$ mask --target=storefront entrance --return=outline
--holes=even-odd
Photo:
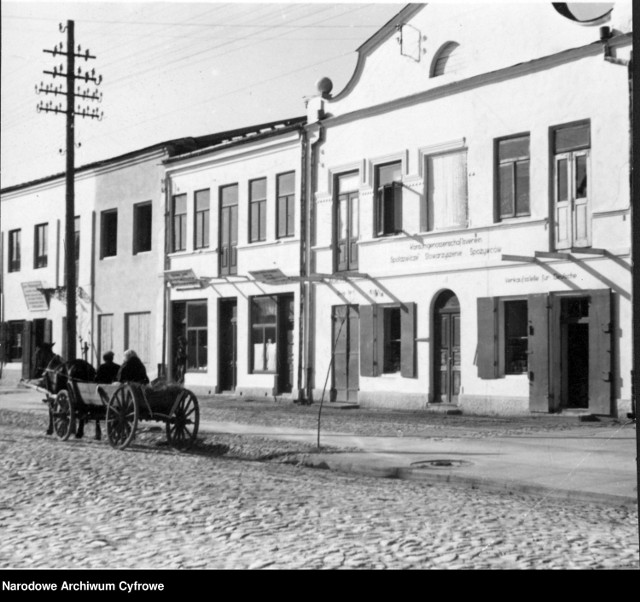
[[[237,301],[234,297],[233,299],[222,299],[219,301],[218,322],[218,332],[219,382],[219,391],[234,391],[237,383]]]
[[[434,320],[434,379],[435,389],[433,398],[434,402],[457,404],[460,391],[461,377],[461,350],[460,307],[458,299],[454,293],[450,291],[442,292],[436,302]]]

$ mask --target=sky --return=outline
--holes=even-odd
[[[316,81],[325,75],[332,79],[336,93],[346,85],[355,67],[358,47],[398,12],[406,3],[375,3],[359,4],[308,2],[304,3],[186,2],[180,1],[158,2],[35,2],[22,0],[18,2],[2,2],[1,143],[1,184],[3,188],[65,171],[65,115],[35,111],[38,102],[64,98],[35,93],[36,84],[63,84],[63,80],[42,73],[65,62],[66,58],[42,52],[66,41],[66,33],[60,33],[59,24],[73,19],[76,44],[97,58],[75,64],[102,74],[102,102],[84,101],[104,113],[104,119],[76,118],[76,167],[179,137],[202,135],[276,120],[305,115],[305,98],[316,94]]]
[[[76,44],[97,58],[77,63],[101,74],[102,103],[84,102],[104,113],[104,119],[76,118],[75,166],[81,166],[176,138],[202,135],[306,114],[305,99],[316,94],[316,82],[325,75],[333,81],[334,95],[344,88],[356,67],[357,48],[403,8],[406,2],[373,2],[356,4],[341,2],[278,3],[157,1],[138,2],[118,0],[107,3],[94,0],[71,2],[22,0],[18,2],[2,1],[1,106],[1,188],[64,172],[65,168],[65,116],[35,111],[39,102],[62,98],[34,93],[37,84],[62,84],[62,80],[42,73],[64,62],[65,58],[45,53],[67,39],[58,26],[74,20]]]

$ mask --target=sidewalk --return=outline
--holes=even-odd
[[[576,428],[561,431],[478,438],[467,438],[448,435],[435,437],[394,437],[358,436],[321,430],[320,444],[354,451],[304,454],[298,458],[303,465],[378,477],[410,479],[428,482],[445,482],[480,488],[527,493],[570,500],[632,505],[637,502],[636,434],[634,423],[595,429]],[[251,435],[280,440],[297,441],[317,445],[317,431],[277,426],[267,426],[201,419],[200,432]],[[41,394],[30,389],[0,389],[0,409],[19,411],[47,411]]]

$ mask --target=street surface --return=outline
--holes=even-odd
[[[164,445],[164,432],[151,432],[127,451],[113,451],[106,441],[93,441],[93,427],[88,427],[86,439],[63,441],[44,435],[43,416],[0,411],[0,465],[4,477],[0,497],[0,568],[299,569],[343,568],[348,569],[595,569],[638,568],[638,522],[635,508],[578,503],[406,481],[353,476],[279,463],[231,459],[220,452],[225,435],[206,435],[203,444],[190,453],[175,453]]]

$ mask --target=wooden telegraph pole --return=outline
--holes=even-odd
[[[63,63],[49,71],[45,70],[44,73],[55,78],[64,78],[67,86],[41,83],[36,88],[36,93],[57,96],[66,96],[66,109],[59,103],[41,101],[37,106],[37,112],[61,113],[66,115],[66,191],[65,236],[65,279],[67,318],[66,343],[68,361],[76,359],[76,284],[77,280],[75,258],[75,200],[74,184],[75,116],[79,116],[102,120],[102,114],[97,108],[93,109],[78,106],[74,108],[76,98],[101,102],[102,98],[95,90],[76,88],[76,82],[97,85],[101,83],[103,77],[95,75],[95,69],[84,71],[81,66],[76,73],[75,61],[76,57],[85,61],[97,58],[88,51],[82,52],[80,44],[75,49],[74,28],[74,21],[68,20],[66,26],[60,25],[60,31],[67,33],[66,49],[62,42],[52,50],[44,49],[45,53],[66,57],[66,73]]]

